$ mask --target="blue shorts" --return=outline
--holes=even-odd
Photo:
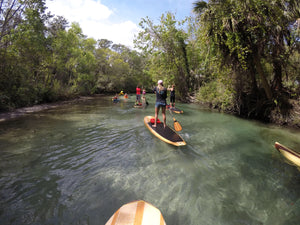
[[[166,107],[166,103],[158,102],[156,102],[155,105],[156,108],[165,107]]]
[[[141,95],[136,95],[136,100],[139,101],[141,100]]]

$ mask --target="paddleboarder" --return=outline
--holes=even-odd
[[[155,87],[153,91],[156,93],[155,113],[155,122],[153,126],[154,127],[156,127],[157,123],[158,114],[161,107],[162,111],[162,113],[164,126],[165,128],[166,124],[166,106],[167,90],[168,89],[163,86],[163,81],[161,80],[158,81],[158,86]]]
[[[144,104],[148,105],[149,104],[147,100],[146,99],[145,94],[146,96],[146,92],[145,88],[143,88],[142,95],[142,104]]]
[[[141,105],[141,89],[138,85],[136,88],[136,105]]]
[[[117,92],[116,94],[112,99],[114,103],[117,103],[119,100]]]
[[[168,85],[168,89],[170,92],[170,103],[171,107],[173,107],[174,109],[175,105],[175,87],[174,83],[171,87],[171,89]]]
[[[143,88],[142,94],[145,99],[146,92],[145,88]]]

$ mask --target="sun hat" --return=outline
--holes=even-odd
[[[163,82],[164,81],[160,80],[159,79],[158,84],[162,84]]]

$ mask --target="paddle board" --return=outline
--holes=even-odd
[[[157,123],[157,127],[155,128],[152,126],[155,118],[152,116],[147,116],[145,117],[144,118],[144,122],[146,126],[150,131],[153,134],[161,140],[169,144],[171,144],[177,146],[182,146],[186,145],[186,143],[180,135],[174,130],[167,125],[165,128],[163,122]]]
[[[146,107],[142,104],[136,104],[135,103],[134,108],[143,108]]]
[[[105,225],[166,225],[166,224],[162,215],[159,209],[158,209],[149,203],[146,202],[142,200],[138,200],[124,205],[115,212],[107,222]]]
[[[167,109],[171,110],[173,112],[178,114],[182,114],[183,112],[183,111],[175,107],[171,107],[170,105],[167,105]]]
[[[112,99],[113,103],[117,103],[121,100],[118,99]]]
[[[173,107],[172,107],[168,110],[172,110],[170,111],[174,112],[178,114],[182,114],[183,112],[183,111],[177,108]]]
[[[143,109],[147,107],[149,105],[146,103],[142,103],[140,104],[136,104],[135,103],[134,108],[142,108]]]
[[[300,153],[297,152],[288,148],[285,146],[277,142],[275,142],[275,148],[287,159],[295,165],[299,167],[300,167]]]

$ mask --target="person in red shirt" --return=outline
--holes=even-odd
[[[141,90],[138,85],[136,88],[136,104],[141,105]]]

